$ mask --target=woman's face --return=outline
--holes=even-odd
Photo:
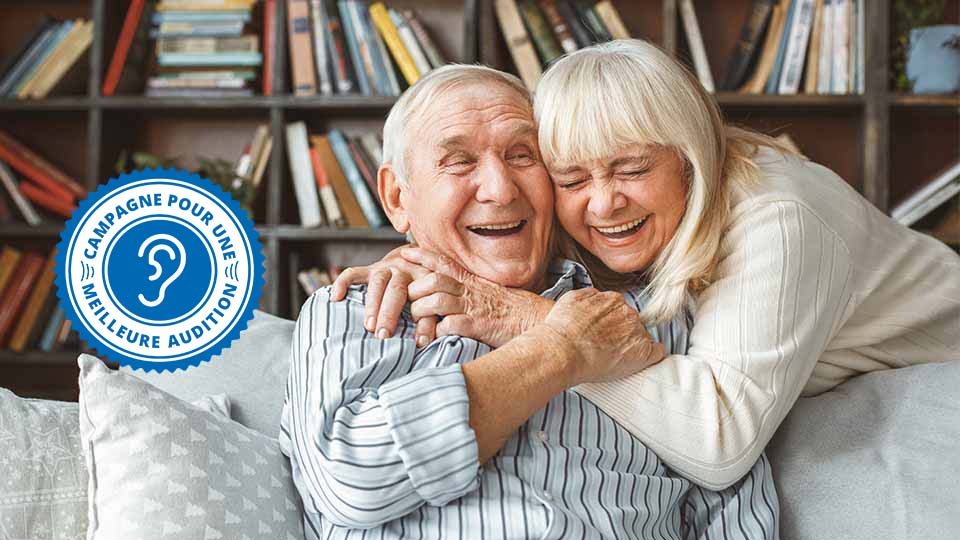
[[[554,183],[556,211],[560,223],[570,236],[612,270],[621,273],[641,271],[648,267],[672,238],[684,214],[686,189],[683,177],[683,162],[677,153],[669,148],[652,145],[631,145],[606,158],[579,163],[554,163],[549,168]]]

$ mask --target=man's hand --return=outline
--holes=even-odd
[[[583,383],[612,381],[634,374],[662,360],[665,355],[664,345],[652,340],[638,313],[628,305],[620,294],[615,292],[600,292],[595,289],[588,288],[568,292],[559,299],[541,326],[550,330],[563,345],[573,352],[574,365],[570,367],[574,385]]]

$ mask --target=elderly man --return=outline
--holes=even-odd
[[[643,369],[663,357],[663,348],[648,339],[638,315],[638,296],[595,292],[582,268],[567,261],[550,261],[553,204],[550,182],[540,158],[529,96],[516,77],[478,66],[451,66],[434,71],[406,92],[391,111],[384,129],[385,163],[379,171],[380,196],[388,216],[397,231],[413,233],[419,244],[445,256],[482,278],[559,299],[546,321],[495,350],[472,339],[448,336],[417,348],[412,314],[405,312],[396,336],[381,341],[364,329],[364,288],[353,287],[344,302],[332,302],[327,288],[317,292],[304,304],[295,330],[290,377],[282,415],[281,446],[292,461],[295,481],[304,501],[308,537],[347,538],[354,529],[374,529],[372,538],[680,538],[715,537],[776,538],[777,502],[768,464],[761,459],[748,478],[722,493],[707,492],[668,472],[653,453],[594,405],[569,389],[580,383],[613,380]],[[669,351],[686,350],[686,321],[678,319],[649,330]]]

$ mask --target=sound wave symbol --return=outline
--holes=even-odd
[[[81,282],[91,278],[95,275],[95,268],[80,260],[81,264]]]
[[[239,262],[232,263],[234,264],[229,265],[224,268],[224,273],[226,277],[234,281],[238,281],[238,270]]]

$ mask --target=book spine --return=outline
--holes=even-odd
[[[889,215],[895,220],[904,215],[939,191],[956,177],[960,177],[960,161],[958,161],[937,174],[931,179],[925,182],[922,187],[894,208]]]
[[[2,252],[0,252],[0,293],[4,292],[22,256],[22,252],[14,247],[8,245],[4,247]],[[0,300],[0,305],[2,305],[2,300]]]
[[[352,158],[344,136],[337,130],[331,130],[329,134],[329,140],[337,160],[341,167],[351,188],[356,196],[357,200],[364,215],[372,228],[378,228],[385,226],[385,220],[381,215],[377,203],[370,192],[357,166]]]
[[[55,343],[55,348],[59,349],[67,340],[70,334],[72,323],[69,318],[65,318],[61,324],[57,332]]]
[[[754,57],[764,30],[768,25],[772,11],[773,4],[772,0],[753,0],[750,12],[741,30],[739,39],[727,65],[720,86],[722,90],[735,90],[741,85],[751,61]]]
[[[265,0],[263,11],[263,49],[264,57],[262,69],[262,81],[261,79],[262,93],[265,97],[273,95],[273,83],[275,70],[276,38],[277,33],[276,18],[276,0]]]
[[[27,148],[3,130],[0,130],[0,157],[29,178],[41,185],[50,192],[59,194],[63,193],[65,198],[73,198],[85,196],[86,192],[79,183],[68,176],[63,172]]]
[[[28,97],[33,91],[36,85],[72,45],[83,26],[79,24],[83,21],[79,19],[75,21],[67,21],[62,24],[57,35],[41,58],[39,58],[32,68],[25,76],[15,90],[16,97],[20,99]]]
[[[608,0],[602,0],[595,5],[594,9],[597,15],[604,23],[613,39],[630,39],[631,36],[613,4]]]
[[[4,346],[8,335],[14,324],[17,316],[28,296],[33,284],[39,276],[44,263],[45,258],[31,251],[23,255],[0,300],[0,347]]]
[[[364,215],[357,199],[346,178],[334,152],[328,136],[311,136],[310,140],[314,149],[315,149],[328,180],[335,194],[347,226],[353,228],[366,228],[370,226]]]
[[[391,8],[388,11],[389,18],[397,29],[400,38],[405,48],[409,54],[418,72],[422,76],[429,72],[433,69],[430,63],[417,40],[415,35],[408,22],[401,14]]]
[[[177,23],[163,23],[156,28],[155,37],[201,37],[205,36],[216,37],[221,36],[225,37],[234,36],[241,36],[244,23],[220,23],[216,22],[208,23]],[[294,1],[307,1],[305,0],[291,0]]]
[[[575,7],[580,19],[593,35],[595,43],[606,42],[613,39],[610,32],[594,10],[588,3],[581,2],[574,0],[570,0],[574,2]]]
[[[313,54],[310,34],[309,7],[307,0],[288,0],[288,39],[290,51],[290,61],[293,74],[294,94],[300,96],[316,95],[316,80],[314,70]]]
[[[65,312],[63,308],[58,305],[55,308],[49,319],[39,342],[39,348],[45,352],[52,352],[55,342],[57,331],[65,318]]]
[[[400,85],[385,44],[376,29],[368,11],[360,2],[356,1],[353,6],[364,28],[364,39],[368,42],[373,60],[373,65],[384,95],[396,96],[400,94]]]
[[[583,48],[591,45],[594,41],[592,36],[578,16],[576,10],[570,2],[572,0],[557,0],[556,5],[558,11],[565,21],[579,48]]]
[[[37,42],[42,38],[46,31],[53,24],[53,19],[48,16],[33,28],[26,38],[22,40],[12,53],[8,53],[4,62],[0,67],[0,86],[6,81],[7,76],[11,74],[18,64],[25,61],[25,57]]]
[[[265,171],[266,166],[269,161],[273,145],[273,137],[268,135],[264,143],[252,177],[252,183],[255,189],[260,185]]]
[[[910,212],[897,220],[906,226],[910,226],[950,199],[955,195],[960,192],[960,176],[958,176]]]
[[[797,0],[794,5],[794,19],[784,58],[784,63],[777,93],[790,95],[798,93],[800,81],[803,72],[804,62],[812,27],[814,12],[814,0]]]
[[[202,54],[176,53],[171,53],[167,54],[158,54],[157,59],[158,65],[163,66],[182,66],[186,67],[199,66],[254,66],[261,65],[262,61],[262,57],[261,53],[224,53]],[[313,67],[311,62],[310,69],[312,74]]]
[[[355,85],[351,72],[350,62],[348,58],[349,53],[345,42],[343,25],[337,9],[331,0],[321,0],[324,6],[327,19],[326,45],[330,55],[331,67],[336,85],[337,92],[343,94],[354,91]]]
[[[145,0],[132,0],[128,9],[114,53],[101,90],[104,96],[113,96],[119,82],[123,67],[143,11]]]
[[[252,35],[237,37],[215,37],[193,38],[162,38],[157,41],[157,49],[160,54],[175,53],[204,54],[229,53],[255,53],[259,52],[258,36]]]
[[[31,97],[35,99],[45,98],[67,72],[87,50],[91,46],[93,35],[93,21],[86,21],[79,23],[81,27],[76,38],[65,51],[63,55],[37,83],[31,92]]]
[[[18,187],[23,195],[37,205],[61,216],[68,219],[71,217],[73,211],[76,207],[72,200],[68,201],[51,194],[35,185],[28,182],[21,182]]]
[[[356,34],[349,4],[343,0],[339,0],[337,6],[340,14],[340,18],[347,46],[355,74],[362,94],[366,96],[373,95],[372,67],[368,72],[368,66],[365,62],[365,57],[368,53],[361,50],[361,44],[358,40]]]
[[[864,0],[855,0],[857,7],[857,34],[858,38],[856,43],[857,79],[855,90],[857,94],[865,94],[865,43],[866,37],[865,30],[866,20]]]
[[[834,25],[833,21],[834,15],[834,0],[824,0],[823,10],[822,34],[819,54],[817,84],[817,93],[826,95],[831,93],[832,65],[832,55],[834,39]]]
[[[777,50],[777,54],[769,77],[768,77],[764,92],[768,94],[776,94],[778,89],[785,56],[787,43],[792,32],[794,14],[796,5],[799,0],[790,0],[786,8],[785,21],[784,26]]]
[[[409,86],[415,84],[420,77],[420,72],[406,46],[401,38],[398,30],[382,2],[376,2],[369,7],[369,14],[375,26],[400,69]]]
[[[371,133],[366,133],[360,137],[360,143],[366,154],[370,156],[376,168],[379,168],[382,164],[382,148],[375,134]]]
[[[512,58],[521,78],[527,87],[532,90],[536,85],[542,73],[540,63],[529,35],[525,29],[520,13],[514,0],[495,0],[494,5],[496,15],[502,32]]]
[[[521,0],[518,4],[521,16],[527,28],[544,65],[548,65],[563,54],[550,29],[537,6],[530,0]]]
[[[322,224],[318,195],[310,161],[306,126],[302,121],[288,124],[286,131],[288,148],[287,153],[295,190],[302,227],[316,227]]]
[[[338,226],[343,226],[344,222],[344,218],[334,192],[328,181],[326,173],[319,158],[316,148],[311,148],[310,151],[311,162],[316,182],[321,203],[328,220],[332,224]]]
[[[564,52],[569,53],[576,51],[579,47],[564,19],[559,12],[555,0],[539,0],[538,3],[543,14],[552,29]]]
[[[20,192],[15,178],[11,170],[4,162],[0,161],[0,181],[13,201],[19,211],[29,225],[36,226],[42,223],[42,220],[28,199]]]
[[[185,12],[179,11],[154,13],[151,18],[154,25],[158,25],[167,22],[201,22],[205,21],[212,22],[229,22],[234,23],[238,22],[245,23],[251,21],[251,15],[249,11],[236,10],[236,11]]]
[[[711,93],[715,92],[715,87],[695,11],[691,0],[680,0],[680,6],[681,18],[687,35],[690,46],[695,68],[698,78],[705,89]]]
[[[823,37],[823,0],[815,0],[813,23],[813,29],[811,35],[809,49],[807,53],[807,60],[804,73],[804,86],[803,91],[807,94],[816,94],[817,80],[819,73],[819,59],[821,44]]]
[[[831,85],[831,94],[846,94],[848,90],[847,72],[849,59],[848,29],[849,29],[848,4],[849,0],[834,0],[834,40]]]
[[[46,260],[42,270],[32,287],[22,312],[14,327],[8,347],[15,352],[22,352],[27,345],[28,339],[32,333],[51,290],[55,276],[54,272],[55,258],[51,254]]]
[[[24,56],[4,78],[0,84],[0,96],[4,96],[11,97],[24,76],[35,64],[40,55],[44,53],[52,40],[56,37],[60,28],[60,23],[55,23],[48,28],[37,42],[35,42]]]
[[[363,152],[354,138],[345,138],[351,158],[358,168],[364,181],[372,194],[378,194],[377,179],[377,169],[373,168],[369,159]]]
[[[413,10],[408,9],[401,11],[401,15],[410,27],[416,37],[417,41],[433,68],[439,68],[447,63],[441,54],[427,31]]]
[[[319,81],[320,93],[324,95],[333,95],[333,83],[330,72],[330,61],[328,51],[326,45],[327,19],[323,0],[310,0],[311,30],[312,30],[313,48],[316,65],[316,71]]]

